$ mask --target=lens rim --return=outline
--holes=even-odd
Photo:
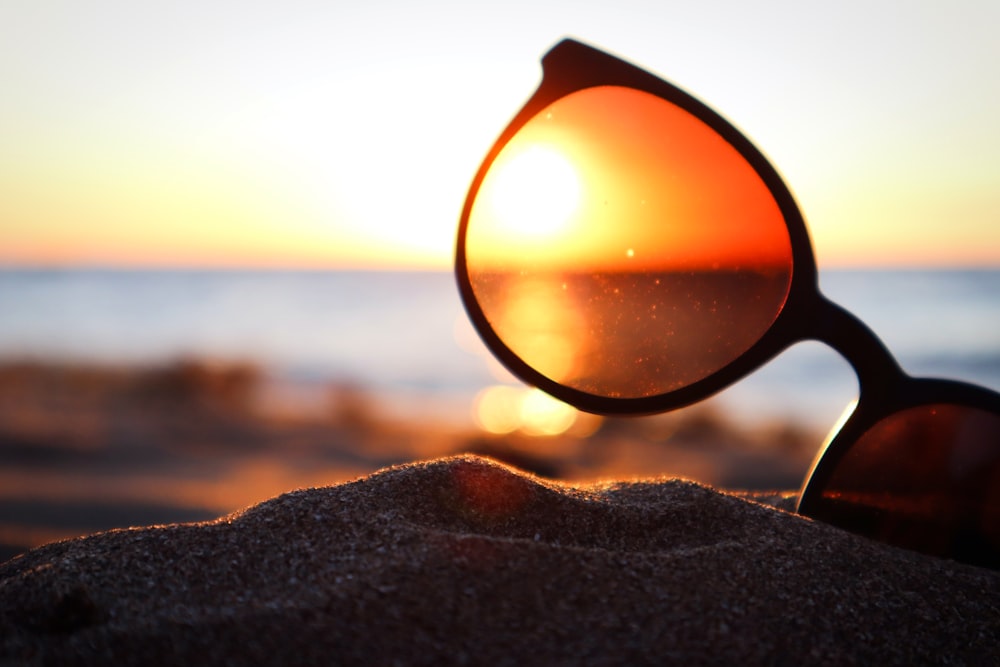
[[[1000,418],[1000,394],[983,387],[951,380],[908,377],[890,390],[876,397],[866,396],[864,388],[853,413],[835,430],[816,454],[812,467],[801,488],[795,509],[796,513],[884,543],[991,569],[1000,569],[1000,552],[990,545],[989,539],[967,513],[941,525],[950,527],[936,533],[932,523],[922,526],[918,532],[895,533],[898,528],[890,528],[890,534],[874,533],[858,524],[854,513],[832,508],[823,496],[840,464],[862,437],[883,420],[910,409],[939,404],[947,404],[962,408],[971,408],[990,413]],[[889,523],[878,522],[881,528],[895,523],[888,517]]]
[[[571,39],[565,39],[555,46],[542,58],[543,76],[538,88],[504,130],[490,149],[471,183],[462,211],[456,243],[455,274],[463,304],[478,333],[504,366],[517,377],[584,411],[608,415],[657,413],[698,402],[721,390],[757,369],[790,345],[804,337],[805,325],[819,297],[815,259],[803,217],[788,188],[768,160],[735,126],[699,100],[675,86],[623,60]],[[511,350],[491,326],[473,291],[466,255],[467,230],[473,204],[486,175],[499,153],[523,126],[549,105],[570,94],[599,86],[620,86],[647,92],[687,111],[706,124],[738,151],[760,177],[774,198],[785,221],[791,248],[791,279],[785,304],[770,327],[747,351],[711,375],[678,389],[651,396],[621,398],[593,394],[565,386],[539,373]]]
[[[806,516],[818,515],[823,502],[822,496],[839,464],[859,439],[880,422],[907,410],[937,404],[948,404],[985,411],[1000,416],[1000,394],[984,387],[953,380],[930,378],[914,378],[906,376],[904,380],[885,390],[879,391],[877,397],[867,393],[864,385],[854,410],[827,439],[826,443],[819,448],[801,488],[795,511]]]

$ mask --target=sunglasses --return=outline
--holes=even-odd
[[[796,512],[892,545],[991,568],[1000,568],[1000,393],[961,382],[909,377],[865,324],[819,292],[816,266],[803,217],[777,172],[747,138],[708,106],[652,74],[579,42],[565,40],[543,56],[543,82],[492,147],[472,182],[461,216],[456,253],[456,274],[463,302],[478,333],[501,362],[519,378],[584,411],[608,415],[653,414],[698,402],[734,383],[800,340],[814,339],[833,347],[852,365],[859,379],[860,394],[820,450],[799,494]]]

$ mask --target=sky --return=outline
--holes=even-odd
[[[565,0],[447,1],[179,0],[175,2],[7,0],[0,9],[0,266],[218,266],[316,268],[448,268],[458,219],[471,176],[498,133],[539,83],[541,54],[564,36],[573,36],[647,68],[705,101],[742,130],[768,156],[791,188],[806,218],[820,266],[1000,266],[1000,39],[1000,4],[992,0],[951,2],[855,0],[822,3],[793,0],[671,2]]]

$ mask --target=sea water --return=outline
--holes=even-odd
[[[45,361],[127,364],[159,363],[189,357],[252,361],[281,381],[304,384],[351,383],[399,405],[414,397],[435,402],[459,421],[468,417],[475,394],[490,385],[514,380],[502,372],[476,338],[462,309],[452,274],[446,272],[66,270],[0,270],[0,361],[28,358]],[[1000,389],[1000,270],[822,271],[821,288],[826,295],[860,317],[879,335],[910,374],[950,377]],[[808,427],[828,428],[858,391],[852,370],[836,353],[817,343],[801,343],[713,399],[740,420],[791,420]]]

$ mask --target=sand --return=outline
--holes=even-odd
[[[0,664],[202,665],[421,664],[557,665],[572,664],[995,664],[1000,654],[1000,573],[889,548],[786,512],[789,498],[729,495],[692,482],[666,479],[581,486],[558,485],[478,457],[453,457],[391,468],[348,484],[292,492],[213,522],[120,530],[44,546],[0,565]]]

